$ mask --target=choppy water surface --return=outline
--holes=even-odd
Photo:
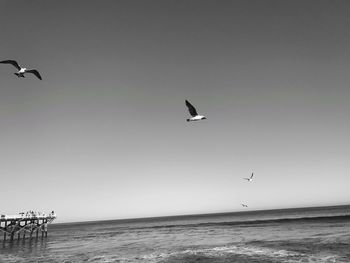
[[[226,263],[233,262],[350,262],[350,206],[281,210],[175,217],[114,221],[103,221],[97,222],[51,225],[49,229],[49,237],[45,239],[29,239],[3,243],[0,242],[0,262],[134,262],[159,262],[163,263],[200,262]]]

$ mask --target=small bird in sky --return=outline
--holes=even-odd
[[[206,117],[201,115],[198,115],[198,114],[195,108],[189,101],[185,100],[186,104],[186,105],[188,108],[189,112],[192,117],[186,120],[189,122],[190,121],[196,121],[206,119]]]
[[[253,178],[254,174],[253,172],[249,178],[242,178],[248,181],[249,182],[253,181]]]
[[[14,73],[18,78],[22,78],[26,77],[23,75],[26,73],[31,73],[35,75],[38,79],[42,80],[42,78],[39,72],[35,69],[29,69],[20,67],[18,63],[14,60],[3,60],[5,61],[0,61],[0,63],[5,64],[10,64],[14,66],[18,71],[19,72]]]
[[[243,206],[241,207],[246,207],[247,209],[248,205],[244,204],[240,204]]]

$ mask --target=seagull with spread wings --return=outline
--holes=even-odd
[[[249,182],[253,181],[253,178],[254,174],[253,172],[249,178],[242,178],[248,181]]]
[[[206,119],[206,117],[201,115],[198,115],[198,114],[195,108],[189,101],[185,100],[185,102],[190,114],[192,117],[186,120],[189,122],[190,121],[196,121]]]
[[[19,72],[14,73],[18,78],[22,78],[26,77],[23,75],[26,73],[31,73],[35,75],[38,79],[42,80],[42,78],[39,72],[35,69],[29,69],[20,67],[18,63],[14,60],[3,60],[5,61],[0,61],[0,63],[5,64],[10,64],[14,66],[18,71]]]
[[[243,208],[244,207],[247,208],[249,206],[245,204],[241,204]]]

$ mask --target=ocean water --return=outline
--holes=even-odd
[[[258,263],[277,262],[350,262],[350,206],[329,207],[262,211],[159,218],[63,224],[54,224],[49,226],[49,237],[42,239],[28,239],[10,242],[0,242],[0,262],[72,262],[136,262],[154,263],[211,262],[216,263],[241,262],[254,262]]]

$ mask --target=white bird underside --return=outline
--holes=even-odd
[[[187,120],[188,121],[196,121],[204,119],[206,119],[206,117],[201,115],[197,115],[197,116],[192,117]]]

